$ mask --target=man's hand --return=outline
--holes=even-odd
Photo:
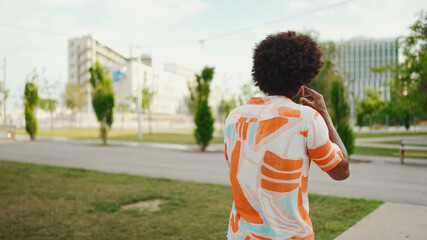
[[[303,97],[300,98],[300,102],[304,105],[308,106],[314,109],[320,113],[324,120],[329,130],[328,134],[330,139],[333,143],[337,144],[342,151],[343,155],[343,160],[334,168],[327,172],[333,179],[338,180],[343,180],[349,177],[350,172],[349,171],[349,159],[347,151],[339,135],[336,130],[328,113],[327,108],[322,95],[311,89],[306,87],[301,87],[301,94]],[[305,93],[309,95],[304,96]]]
[[[302,87],[301,88],[301,93],[303,96],[299,99],[302,104],[311,107],[317,111],[323,116],[328,113],[326,105],[324,101],[323,96],[314,90],[304,86]],[[309,95],[304,95],[306,93]]]

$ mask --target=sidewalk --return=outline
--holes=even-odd
[[[427,136],[394,136],[392,137],[386,137],[364,138],[357,138],[355,142],[355,146],[370,147],[380,148],[395,149],[400,149],[402,145],[398,144],[390,144],[382,143],[380,142],[395,141],[402,141],[403,138],[412,142],[419,143],[426,143],[427,141]],[[407,150],[422,150],[427,151],[427,144],[424,144],[420,146],[414,146],[409,144],[404,147]]]
[[[414,205],[386,202],[373,212],[367,216],[336,238],[336,240],[354,240],[365,239],[369,240],[374,239],[400,240],[404,239],[421,240],[427,239],[427,206]]]
[[[1,158],[11,161],[28,162],[61,166],[82,168],[108,172],[117,172],[148,176],[223,184],[229,184],[229,180],[226,174],[222,143],[211,146],[210,151],[217,151],[209,154],[197,152],[197,145],[163,144],[132,142],[110,141],[110,147],[100,148],[100,140],[59,139],[41,138],[36,142],[23,141],[12,141],[8,140],[0,144]],[[372,162],[356,162],[351,166],[352,172],[350,178],[345,181],[334,181],[317,167],[313,167],[310,171],[309,186],[310,192],[326,195],[381,200],[387,202],[336,239],[426,239],[427,233],[427,159],[407,159],[405,165],[400,165],[398,158],[351,155],[353,160],[367,160]]]

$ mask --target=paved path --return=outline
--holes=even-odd
[[[423,240],[427,239],[427,206],[417,206],[405,204],[387,202],[379,207],[379,208],[367,216],[362,220],[335,239],[338,240],[352,240],[369,239],[367,240],[375,239],[400,240],[404,239],[415,240]]]
[[[406,145],[403,147],[407,150],[422,150],[427,151],[427,136],[396,136],[392,137],[387,137],[365,138],[357,138],[355,142],[356,147],[357,146],[370,147],[382,148],[395,149],[400,149],[402,145],[398,144],[390,144],[382,143],[380,142],[393,141],[401,141],[402,139],[403,138],[411,143],[422,144],[424,144],[420,146]]]
[[[4,141],[0,143],[0,159],[62,166],[75,167],[111,172],[118,172],[150,176],[224,184],[230,184],[226,175],[223,153],[203,153],[180,150],[139,146],[134,147],[128,146],[116,145],[105,147],[78,142],[71,142],[65,143],[61,142],[41,141],[32,142],[24,141],[12,142]],[[415,204],[427,205],[427,160],[408,160],[402,167],[397,158],[388,158],[357,156],[352,156],[353,159],[372,160],[372,163],[357,163],[351,164],[351,175],[349,179],[340,182],[334,181],[317,167],[313,165],[310,171],[309,184],[309,191],[321,194],[349,197],[354,197]]]
[[[422,205],[427,205],[427,159],[421,160],[408,160],[404,166],[400,165],[397,158],[383,157],[370,157],[353,155],[352,158],[366,163],[351,163],[351,175],[349,179],[341,182],[333,181],[317,167],[313,166],[310,171],[309,186],[309,191],[320,194],[373,199],[397,202],[401,203],[392,203],[387,202],[354,226],[339,236],[338,240],[367,239],[424,239],[427,234],[427,207]],[[104,147],[97,144],[80,141],[63,142],[53,141],[38,141],[34,142],[22,141],[0,141],[0,159],[7,160],[91,169],[109,172],[117,172],[204,182],[229,184],[225,171],[225,165],[222,152],[203,153],[193,151],[194,146],[152,144],[115,142],[115,145]],[[218,146],[210,148],[219,151]],[[419,205],[401,204],[410,203]]]

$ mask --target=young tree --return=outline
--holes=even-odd
[[[326,60],[318,75],[312,82],[309,86],[311,88],[322,94],[323,97],[326,105],[329,109],[331,106],[331,84],[332,82],[337,80],[339,77],[336,72],[333,64],[331,60]]]
[[[201,151],[205,151],[213,137],[214,127],[214,119],[210,108],[208,104],[208,100],[210,92],[210,84],[213,78],[214,72],[214,68],[205,67],[202,71],[201,75],[196,75],[197,87],[196,85],[197,97],[197,107],[194,119],[196,125],[196,129],[194,131],[194,135],[196,139],[197,144],[199,144]]]
[[[246,103],[249,99],[250,98],[254,96],[260,92],[253,84],[251,81],[250,83],[243,84],[240,89],[239,100],[240,105],[242,105]]]
[[[151,90],[147,85],[146,81],[146,77],[144,80],[144,86],[142,89],[141,102],[142,100],[142,109],[144,113],[148,113],[149,129],[149,133],[151,136],[152,132],[152,128],[151,110],[151,104],[155,94],[155,91]]]
[[[37,131],[38,127],[37,126],[37,121],[36,117],[34,113],[35,108],[37,105],[39,100],[37,87],[34,82],[28,82],[27,82],[25,86],[24,97],[25,113],[26,131],[30,136],[31,140],[35,140],[35,138]],[[33,74],[32,80],[34,81],[34,79],[38,76],[34,75]]]
[[[1,84],[0,86],[0,95],[3,97],[0,97],[0,107],[3,103],[4,104],[2,110],[3,108],[3,123],[4,125],[8,124],[6,122],[6,101],[9,95],[9,89],[5,89]]]
[[[64,98],[65,106],[72,111],[75,120],[75,115],[77,111],[81,109],[84,106],[87,93],[83,90],[84,86],[79,84],[71,83],[73,82],[68,82],[65,89]]]
[[[236,108],[237,103],[236,102],[235,98],[233,97],[232,99],[227,101],[223,99],[224,100],[221,100],[220,104],[218,107],[218,116],[221,120],[224,125],[224,123],[227,116],[228,116],[232,109]]]
[[[198,100],[197,92],[196,87],[197,89],[197,80],[196,83],[189,82],[187,83],[189,92],[190,94],[185,100],[186,103],[189,109],[189,112],[193,115],[195,114],[197,106],[197,98]],[[196,73],[196,81],[198,77],[198,76]]]
[[[337,131],[341,138],[346,148],[349,155],[354,152],[355,144],[355,137],[352,128],[350,127],[348,114],[349,112],[349,107],[347,101],[344,83],[338,76],[332,83],[331,90],[331,103],[332,109],[331,107],[332,112],[331,117],[333,122],[337,129]]]
[[[361,100],[356,107],[358,116],[365,116],[368,118],[369,122],[369,126],[370,130],[371,130],[374,117],[385,108],[385,103],[380,97],[377,93],[375,89],[369,88],[365,88],[364,91],[365,95],[364,99]]]
[[[97,62],[96,62],[95,66],[91,66],[89,70],[91,75],[90,82],[92,86],[92,103],[97,119],[100,124],[100,131],[103,145],[107,145],[107,134],[113,122],[114,95],[112,84],[111,80],[106,70]]]
[[[381,72],[389,70],[393,73],[393,77],[390,81],[391,108],[391,112],[398,116],[408,130],[412,119],[414,126],[416,126],[416,119],[422,117],[427,117],[427,30],[427,11],[421,11],[419,18],[414,24],[410,26],[411,34],[398,42],[403,53],[404,61],[400,63],[396,63],[389,65],[371,69],[374,72]]]
[[[126,113],[130,112],[130,105],[127,103],[121,103],[117,105],[116,108],[117,111],[120,112],[122,117],[121,120],[122,129],[124,129],[124,113]]]
[[[46,98],[40,99],[39,103],[39,107],[44,110],[50,112],[50,130],[53,131],[54,121],[53,117],[53,113],[55,112],[58,101],[52,98],[54,94],[57,90],[60,82],[56,82],[50,83],[47,79],[43,79],[43,83],[42,85],[41,92],[44,96],[48,97]]]
[[[53,123],[54,125],[53,118],[53,113],[55,112],[58,101],[50,98],[40,98],[39,101],[39,107],[44,110],[50,112],[50,131],[53,131]]]

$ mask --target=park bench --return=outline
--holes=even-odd
[[[417,139],[414,140],[409,138],[402,138],[401,142],[400,155],[400,163],[403,164],[404,164],[404,156],[405,148],[404,150],[405,145],[412,145],[427,146],[427,143],[421,141]]]
[[[13,140],[15,139],[16,127],[12,125],[0,125],[0,133],[1,133],[5,132],[8,139],[13,139]]]

